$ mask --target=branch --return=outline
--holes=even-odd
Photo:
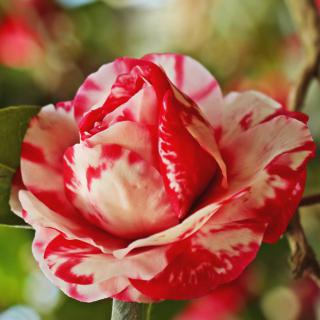
[[[287,4],[300,36],[305,52],[305,57],[302,70],[292,91],[289,98],[289,106],[291,110],[297,111],[301,110],[307,95],[309,87],[313,79],[319,78],[320,54],[320,19],[315,2],[314,0],[286,0]],[[290,260],[293,273],[295,277],[308,276],[311,278],[320,286],[320,267],[313,250],[309,245],[300,221],[299,210],[288,226],[287,236],[291,250],[291,256]]]
[[[309,206],[317,204],[320,204],[320,194],[314,194],[316,195],[304,196],[299,205],[300,207]]]
[[[291,222],[287,230],[287,236],[289,244],[291,251],[291,255],[290,260],[291,268],[295,278],[307,276],[313,279],[317,284],[320,288],[320,267],[316,259],[315,253],[308,243],[301,224],[299,212],[297,212],[295,216]]]
[[[316,78],[320,78],[320,71],[319,67],[320,65],[320,19],[315,2],[314,0],[286,0],[288,6],[300,37],[304,50],[305,57],[302,70],[289,97],[289,105],[292,110],[298,111],[302,109],[310,84]]]

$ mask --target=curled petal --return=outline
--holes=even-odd
[[[174,209],[179,218],[183,218],[187,213],[195,199],[201,194],[215,175],[217,166],[215,158],[202,147],[199,143],[187,129],[182,117],[187,113],[192,119],[196,117],[202,125],[205,121],[197,111],[196,106],[192,105],[173,88],[173,92],[168,90],[164,98],[163,105],[160,111],[158,139],[158,147],[160,162],[160,170],[168,193]],[[213,130],[208,124],[209,136],[204,142],[207,146],[211,136],[214,141],[214,135]],[[200,132],[193,127],[195,132]]]
[[[146,125],[153,126],[157,125],[158,117],[158,103],[155,91],[152,86],[147,86],[139,91],[126,102],[114,110],[108,113],[104,111],[104,107],[99,108],[89,111],[83,118],[80,123],[80,131],[82,139],[84,140],[96,134],[104,131],[108,128],[117,123],[123,121],[131,121]]]
[[[176,87],[192,99],[200,108],[206,116],[208,120],[215,129],[220,127],[220,122],[224,104],[222,94],[218,84],[216,80],[206,68],[190,57],[176,54],[166,54],[150,54],[143,57],[142,59],[150,61],[162,67],[169,78]]]
[[[129,67],[124,61],[124,59],[118,59],[113,62],[102,66],[98,71],[90,75],[84,82],[77,92],[75,97],[73,100],[73,109],[74,115],[78,122],[79,122],[85,113],[90,110],[101,106],[106,100],[109,95],[110,95],[112,86],[118,76],[129,71]]]
[[[224,140],[228,140],[233,137],[237,136],[250,128],[260,123],[266,119],[282,110],[281,105],[275,101],[261,93],[253,91],[248,91],[241,93],[233,92],[228,94],[225,98],[225,103],[226,105],[223,114],[221,123],[223,132],[222,135]]]

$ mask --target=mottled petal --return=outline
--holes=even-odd
[[[71,116],[62,108],[55,109],[52,105],[43,108],[38,115],[31,120],[22,145],[21,158],[21,173],[23,182],[26,188],[30,191],[40,200],[51,209],[63,215],[73,212],[71,206],[64,193],[64,185],[62,171],[62,158],[66,149],[71,146],[79,140],[77,127],[75,122]]]
[[[176,224],[178,220],[172,209],[164,188],[162,178],[158,171],[137,153],[114,144],[97,145],[93,147],[89,147],[84,144],[79,144],[71,148],[65,158],[66,187],[71,194],[71,201],[86,215],[89,220],[94,222],[101,227],[111,233],[126,239],[141,237],[166,229]]]
[[[177,98],[178,92],[168,90],[164,98],[163,105],[160,111],[158,147],[160,159],[160,169],[165,185],[174,209],[177,215],[181,219],[186,215],[194,202],[204,190],[213,178],[216,172],[217,166],[215,158],[205,150],[187,129],[182,118],[187,112],[191,118],[196,117],[202,124],[204,120],[197,112],[196,106],[192,105],[185,105],[185,100],[183,96]],[[211,133],[209,129],[214,141],[214,135],[212,127]],[[209,135],[207,140],[211,140]]]
[[[33,245],[33,252],[41,268],[51,281],[54,283],[68,295],[78,300],[88,302],[110,297],[114,295],[121,295],[146,301],[146,298],[135,289],[131,287],[128,278],[148,280],[164,269],[167,263],[165,252],[165,248],[157,248],[151,252],[143,252],[131,255],[122,260],[116,259],[111,255],[102,253],[96,248],[77,240],[67,240],[62,235],[55,231],[48,229],[41,228],[37,230]]]
[[[217,199],[209,205],[195,211],[189,216],[179,224],[173,227],[145,238],[139,239],[130,243],[127,247],[123,249],[115,250],[113,254],[118,258],[122,258],[130,252],[135,249],[140,248],[144,248],[154,246],[158,246],[167,245],[187,238],[202,228],[205,224],[218,210],[229,202],[231,202],[238,198],[243,196],[248,190],[237,190],[239,191],[232,194],[224,194],[224,197]]]
[[[250,262],[254,259],[260,246],[266,226],[252,221],[244,221],[242,222],[236,222],[224,225],[218,225],[209,222],[205,225],[195,234],[191,237],[175,244],[168,250],[167,255],[170,262],[166,268],[154,278],[148,281],[136,280],[130,280],[133,285],[144,294],[156,300],[163,299],[189,299],[202,296],[209,293],[218,286],[236,279]]]
[[[221,91],[216,80],[206,68],[190,57],[176,54],[170,54],[167,53],[163,54],[150,54],[143,57],[142,59],[154,62],[163,68],[169,78],[176,87],[182,92],[189,96],[200,108],[206,116],[208,120],[215,129],[220,127],[221,116],[223,109],[223,99]]]
[[[233,92],[228,94],[225,98],[225,107],[222,118],[222,123],[221,121],[223,139],[227,140],[232,137],[236,136],[263,121],[280,110],[282,110],[281,105],[277,102],[261,93],[253,91],[247,91],[242,93]]]
[[[84,140],[96,134],[104,131],[116,123],[123,121],[130,121],[151,126],[156,126],[158,121],[158,103],[155,91],[152,86],[147,86],[139,91],[123,104],[111,112],[105,114],[103,107],[92,110],[85,115],[81,121],[80,126],[81,137]]]
[[[220,142],[222,154],[228,168],[229,188],[241,185],[250,187],[250,192],[240,200],[228,205],[215,216],[217,223],[251,218],[262,219],[270,223],[264,241],[275,242],[285,230],[301,198],[305,181],[305,162],[314,155],[314,144],[307,126],[302,122],[286,116],[282,115],[273,117],[268,120],[242,131],[239,130],[237,135],[229,136],[228,140],[224,137]],[[218,190],[212,189],[212,195]],[[205,204],[211,201],[207,200]]]
[[[100,132],[87,139],[85,145],[92,147],[105,144],[114,144],[119,145],[126,149],[133,151],[148,162],[156,167],[157,165],[156,143],[155,142],[154,131],[149,127],[145,125],[130,121],[122,121],[117,123],[116,123],[108,129]]]
[[[71,214],[67,216],[63,216],[58,213],[51,210],[40,201],[31,193],[22,189],[19,193],[19,199],[23,208],[23,217],[27,223],[31,225],[36,229],[40,227],[43,228],[50,228],[58,231],[70,239],[79,239],[100,249],[105,252],[111,252],[116,249],[119,249],[127,244],[125,241],[113,237],[109,234],[92,225],[78,214]]]
[[[73,101],[73,108],[75,117],[79,122],[86,111],[102,106],[105,101],[110,94],[112,86],[118,76],[129,71],[128,66],[123,59],[118,59],[113,62],[102,66],[98,71],[90,75],[84,82],[77,92],[75,97]]]
[[[107,298],[126,289],[130,284],[127,278],[121,277],[117,277],[89,284],[85,284],[71,283],[62,279],[63,278],[58,277],[53,273],[44,257],[47,247],[53,242],[61,237],[60,233],[52,229],[44,228],[37,228],[32,248],[33,254],[39,265],[42,271],[50,281],[63,291],[68,296],[83,302],[91,302]],[[67,267],[66,270],[70,272],[70,268]],[[57,255],[57,263],[60,261]],[[81,249],[76,253],[80,253]]]

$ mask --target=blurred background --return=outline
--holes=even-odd
[[[104,0],[0,0],[0,107],[23,104],[42,105],[72,98],[84,78],[103,64],[119,56],[139,57],[149,52],[177,52],[190,55],[203,63],[221,83],[224,93],[235,90],[257,89],[272,96],[285,106],[288,91],[299,70],[303,53],[285,4],[283,0]],[[247,320],[320,320],[320,292],[310,280],[293,281],[288,265],[289,249],[285,237],[275,245],[264,245],[256,260],[239,280],[215,291],[209,296],[194,301],[166,302],[154,305],[152,319],[167,320]],[[71,300],[49,283],[38,270],[31,254],[32,231],[0,227],[0,320],[30,320],[109,319],[111,307],[110,300],[87,304]],[[320,205],[302,209],[302,222],[309,240],[320,258]],[[319,146],[320,141],[320,96],[319,83],[315,82],[311,86],[304,111],[310,116],[310,128]],[[320,193],[319,153],[310,166],[306,194]]]

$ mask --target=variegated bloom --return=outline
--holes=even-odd
[[[305,184],[306,164],[314,152],[314,145],[303,114],[287,112],[273,100],[257,92],[232,93],[223,98],[216,80],[203,66],[189,57],[172,54],[152,54],[139,59],[121,58],[101,67],[98,71],[87,78],[72,101],[44,107],[31,122],[23,143],[21,161],[21,182],[18,176],[12,190],[11,205],[13,210],[36,230],[33,246],[34,255],[46,276],[68,295],[82,301],[92,301],[109,297],[130,301],[156,301],[166,299],[187,299],[205,295],[221,284],[237,278],[256,255],[262,241],[275,243],[285,230],[300,201]]]

